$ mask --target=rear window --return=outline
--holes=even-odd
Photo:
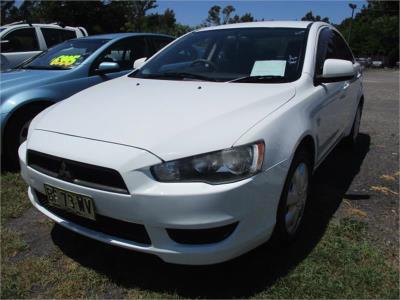
[[[53,46],[70,39],[76,38],[77,37],[75,31],[63,29],[49,28],[41,28],[42,33],[46,42],[48,48],[53,47]]]

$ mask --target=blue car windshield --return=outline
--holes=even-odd
[[[294,81],[300,77],[302,69],[306,44],[308,29],[296,28],[236,28],[231,29],[212,30],[193,32],[173,43],[154,57],[141,68],[132,73],[131,77],[150,79],[179,80],[198,80],[224,82],[279,83]]]
[[[21,65],[19,68],[28,69],[41,69],[62,70],[75,68],[81,64],[93,53],[100,47],[109,41],[108,39],[76,39],[72,40],[66,41],[53,47]]]

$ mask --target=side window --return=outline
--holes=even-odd
[[[340,59],[347,60],[354,62],[354,59],[350,49],[348,47],[346,43],[343,39],[337,32],[333,31],[334,37],[335,51],[336,49],[335,54],[336,58]]]
[[[144,38],[129,38],[111,45],[97,60],[98,64],[102,62],[117,62],[122,70],[126,70],[133,69],[133,64],[135,60],[144,57],[148,56],[148,47],[146,42]]]
[[[49,48],[62,42],[69,39],[76,38],[76,35],[74,31],[61,29],[51,28],[41,28],[42,32],[48,48]]]
[[[154,37],[152,38],[154,47],[154,53],[158,51],[162,48],[169,44],[169,43],[173,41],[173,39],[172,38],[160,37]]]
[[[315,68],[316,75],[322,75],[324,61],[327,59],[339,59],[348,60],[354,62],[353,56],[350,50],[345,42],[341,36],[337,33],[328,28],[324,28],[320,33],[318,41],[316,61],[316,70]]]
[[[23,29],[18,29],[11,32],[1,39],[9,42],[5,43],[2,43],[2,47],[1,51],[4,53],[11,52],[19,52],[38,51],[39,47],[35,30],[34,28],[21,28]]]

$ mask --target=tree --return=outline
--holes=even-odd
[[[249,13],[245,13],[240,19],[240,22],[253,22],[254,20],[253,16]]]
[[[217,5],[215,5],[211,7],[208,12],[207,23],[211,25],[220,25],[220,15],[221,7]]]
[[[223,24],[227,24],[228,23],[230,19],[230,15],[235,11],[235,8],[231,5],[226,6],[222,11],[223,17]]]
[[[224,7],[221,11],[221,7],[217,5],[215,5],[210,8],[208,12],[208,16],[205,23],[203,25],[207,26],[214,25],[227,24],[245,22],[250,22],[255,21],[253,17],[250,13],[246,13],[242,16],[235,14],[232,18],[231,15],[235,10],[235,8],[231,5]],[[222,21],[221,23],[221,19],[222,17]]]
[[[0,2],[1,6],[0,8],[1,10],[1,23],[2,25],[8,23],[9,21],[10,14],[12,9],[15,8],[15,1],[2,1]]]
[[[368,1],[368,5],[362,7],[361,11],[356,14],[353,21],[351,39],[349,42],[354,54],[359,57],[370,57],[379,59],[383,59],[385,64],[390,65],[394,65],[399,59],[399,2],[395,1]],[[350,27],[351,18],[347,18],[336,27],[347,37]]]
[[[309,11],[300,19],[303,21],[322,21],[328,23],[330,23],[328,16],[323,18],[319,15],[314,16],[312,12],[313,11]]]

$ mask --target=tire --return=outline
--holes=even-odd
[[[7,166],[7,168],[14,169],[18,169],[18,164],[19,160],[18,155],[18,149],[21,144],[26,140],[28,131],[29,125],[32,120],[36,115],[49,106],[49,104],[39,104],[34,106],[28,107],[16,112],[8,121],[5,129],[3,142],[4,158],[6,160],[3,164]]]
[[[302,147],[296,152],[291,165],[285,182],[278,208],[276,225],[274,231],[274,240],[281,244],[287,244],[294,240],[302,223],[307,201],[309,196],[312,168],[311,155],[307,152],[305,147]]]
[[[353,123],[351,131],[349,135],[343,139],[343,141],[346,146],[346,147],[353,148],[356,146],[358,138],[360,125],[361,121],[362,113],[362,108],[363,108],[362,104],[359,104],[356,113]]]

